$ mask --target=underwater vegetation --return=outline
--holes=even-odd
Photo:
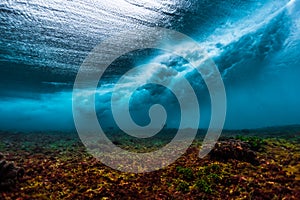
[[[237,137],[235,138],[245,142],[250,145],[250,149],[254,150],[255,151],[263,151],[263,149],[265,142],[262,138],[255,136],[250,137],[246,137],[241,135],[237,135],[239,136],[235,136]]]
[[[16,199],[113,199],[224,199],[300,199],[300,147],[299,143],[300,135],[300,129],[293,129],[290,133],[287,129],[251,131],[247,133],[236,131],[223,133],[222,137],[210,154],[201,160],[198,156],[198,152],[202,140],[198,137],[184,155],[168,167],[149,173],[137,174],[120,172],[107,167],[87,153],[84,147],[75,133],[62,133],[58,132],[52,133],[20,133],[0,132],[0,152],[3,152],[8,163],[12,161],[24,168],[24,176],[17,178],[13,187],[5,188],[1,187],[0,198],[5,200]],[[120,141],[119,146],[123,148],[135,150],[135,146],[128,140]],[[260,146],[257,150],[257,142]],[[258,136],[263,133],[263,137]]]

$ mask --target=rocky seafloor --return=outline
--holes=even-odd
[[[255,130],[224,131],[218,142],[208,156],[203,159],[198,158],[198,150],[201,145],[201,137],[197,137],[187,152],[174,163],[167,167],[154,172],[137,174],[120,172],[107,167],[87,153],[85,148],[79,139],[76,133],[42,132],[30,133],[8,132],[0,132],[0,199],[31,199],[173,199],[300,199],[300,128],[293,126]],[[126,149],[136,149],[132,146],[133,141],[124,139],[124,142],[114,142]],[[117,133],[114,137],[118,137]]]

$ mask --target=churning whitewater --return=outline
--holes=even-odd
[[[186,1],[182,0],[150,1],[121,0],[99,1],[88,0],[64,1],[57,0],[53,1],[28,0],[16,1],[3,0],[0,4],[0,67],[0,104],[0,129],[19,130],[52,130],[73,129],[72,110],[72,88],[78,69],[91,50],[101,42],[120,31],[129,30],[135,31],[137,27],[163,27],[181,32],[196,40],[216,64],[220,71],[225,85],[227,96],[227,114],[225,128],[252,128],[300,123],[300,83],[299,79],[300,69],[300,2],[296,0],[273,1],[269,0],[249,1],[232,0],[225,3],[221,1]],[[199,127],[207,127],[210,119],[210,101],[207,89],[201,76],[183,59],[169,52],[147,49],[125,55],[114,62],[99,83],[96,98],[96,106],[99,122],[108,128],[116,126],[111,111],[111,93],[115,84],[125,72],[140,65],[149,66],[145,72],[128,78],[128,85],[135,84],[140,80],[163,80],[168,82],[170,87],[175,86],[182,77],[187,78],[195,90],[200,103],[201,117]],[[135,91],[131,99],[130,107],[133,120],[140,125],[147,125],[149,121],[148,112],[151,105],[158,103],[164,106],[168,114],[167,127],[178,127],[180,118],[178,101],[168,89],[157,85],[147,84]],[[185,42],[178,44],[169,44],[188,57],[197,59],[199,55],[191,48],[187,48]],[[182,96],[187,95],[182,91]],[[119,104],[123,103],[121,98]]]

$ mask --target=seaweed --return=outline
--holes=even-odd
[[[10,136],[10,141],[13,145],[5,151],[6,158],[0,158],[7,163],[18,160],[18,164],[26,169],[26,173],[20,180],[16,178],[11,190],[4,190],[0,192],[0,199],[88,199],[220,199],[300,199],[300,175],[299,171],[300,149],[299,143],[281,138],[261,138],[265,151],[254,151],[246,141],[228,138],[218,142],[214,150],[231,149],[232,156],[226,151],[227,158],[220,154],[214,156],[210,154],[204,158],[198,158],[201,141],[195,141],[185,154],[174,163],[162,169],[150,173],[136,174],[117,171],[106,166],[88,154],[86,150],[75,135],[49,134],[37,135],[33,133],[30,135],[20,135]],[[254,152],[255,158],[260,165],[253,165],[247,157],[247,152]],[[25,140],[29,148],[24,149],[20,148]],[[32,142],[26,138],[35,138]],[[36,146],[43,147],[37,151]],[[241,156],[242,151],[244,156]]]
[[[237,139],[247,143],[250,145],[250,149],[254,151],[263,151],[266,149],[264,148],[266,143],[263,138],[262,138],[255,136],[251,136],[249,137],[245,136],[239,135],[235,137]]]

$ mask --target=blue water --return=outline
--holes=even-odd
[[[299,0],[280,0],[243,1],[237,0],[225,1],[159,0],[107,0],[103,1],[83,0],[64,1],[14,0],[2,0],[0,7],[0,129],[17,130],[67,130],[74,129],[72,110],[72,88],[77,71],[89,52],[99,43],[114,34],[124,30],[133,30],[137,27],[145,26],[169,28],[186,34],[200,43],[217,65],[223,77],[227,96],[227,112],[225,128],[235,129],[296,124],[300,124],[300,4]],[[174,68],[188,79],[195,89],[200,103],[201,115],[200,127],[207,127],[210,119],[210,101],[207,89],[200,76],[191,69],[184,60],[166,52],[151,51],[138,53],[120,59],[113,64],[99,86],[96,101],[97,113],[100,123],[106,127],[114,127],[115,123],[111,115],[110,106],[111,91],[115,83],[124,72],[139,64],[157,63],[162,67],[153,69],[149,66],[150,73],[143,74],[141,78],[149,80],[160,78],[168,79],[175,85],[178,79],[171,73]],[[131,104],[132,116],[136,123],[142,125],[149,123],[148,108],[155,103],[160,103],[165,106],[168,113],[167,127],[178,127],[180,113],[176,99],[169,91],[154,85],[144,85],[133,94]],[[195,52],[184,52],[191,57]],[[191,117],[194,111],[190,109]]]

